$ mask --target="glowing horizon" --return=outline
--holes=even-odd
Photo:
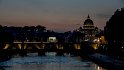
[[[94,1],[88,0],[52,0],[0,0],[0,25],[7,26],[33,26],[40,25],[44,26],[48,29],[56,31],[60,31],[61,32],[73,30],[79,27],[82,27],[84,22],[87,18],[87,15],[90,14],[90,16],[94,23],[94,25],[101,29],[103,29],[106,24],[106,23],[109,19],[114,13],[116,10],[117,9],[122,8],[124,4],[124,1],[122,0],[92,0]]]

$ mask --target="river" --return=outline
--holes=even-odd
[[[98,66],[98,65],[94,63],[80,58],[81,57],[67,56],[56,56],[48,53],[47,56],[38,56],[37,53],[28,53],[28,55],[23,57],[15,55],[16,56],[14,56],[9,60],[4,62],[0,62],[0,70],[106,70],[104,69],[103,68]]]

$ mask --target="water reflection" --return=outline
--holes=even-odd
[[[17,56],[12,58],[11,60],[3,62],[0,63],[0,70],[106,70],[102,68],[91,62],[84,60],[83,60],[79,57],[62,56],[56,56],[50,55],[39,57],[41,56],[37,56],[37,54],[29,54],[28,56],[24,57]]]

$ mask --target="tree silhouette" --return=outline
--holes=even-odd
[[[107,40],[110,41],[115,41],[113,40],[119,41],[117,40],[122,41],[124,40],[124,33],[123,35],[122,30],[124,30],[123,23],[124,25],[124,9],[119,10],[119,8],[110,19],[107,23],[105,29],[105,35]]]
[[[124,26],[123,28],[124,22],[124,9],[123,8],[119,10],[118,8],[115,13],[114,12],[114,16],[113,14],[112,16],[106,24],[104,31],[106,40],[108,41],[108,48],[109,52],[111,52],[115,54],[113,55],[118,55],[122,54],[121,49],[122,51],[122,46],[124,46],[124,32],[123,34]]]

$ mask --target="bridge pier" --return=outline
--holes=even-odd
[[[27,46],[28,45],[23,43],[18,47],[20,47],[19,54],[21,56],[26,56],[27,54],[27,49],[26,51]]]
[[[70,55],[77,56],[81,55],[80,50],[81,52],[81,44],[79,43],[74,43],[76,44],[70,43],[66,43],[68,44],[64,44],[64,49],[63,49],[66,54]]]
[[[57,48],[55,52],[58,53],[55,55],[59,56],[63,56],[64,54],[64,50],[62,49],[64,49],[62,44],[58,43],[57,45],[56,43],[56,48]]]
[[[57,54],[55,55],[60,56],[64,56],[64,51],[62,49],[58,49],[56,52]]]
[[[37,50],[38,52],[38,56],[45,56],[45,50],[43,49],[39,49]]]
[[[27,54],[27,50],[23,49],[22,48],[19,52],[19,55],[22,56],[26,56]]]
[[[74,47],[73,51],[73,55],[77,56],[81,55],[81,44],[77,43],[78,44],[74,44],[73,47]]]

